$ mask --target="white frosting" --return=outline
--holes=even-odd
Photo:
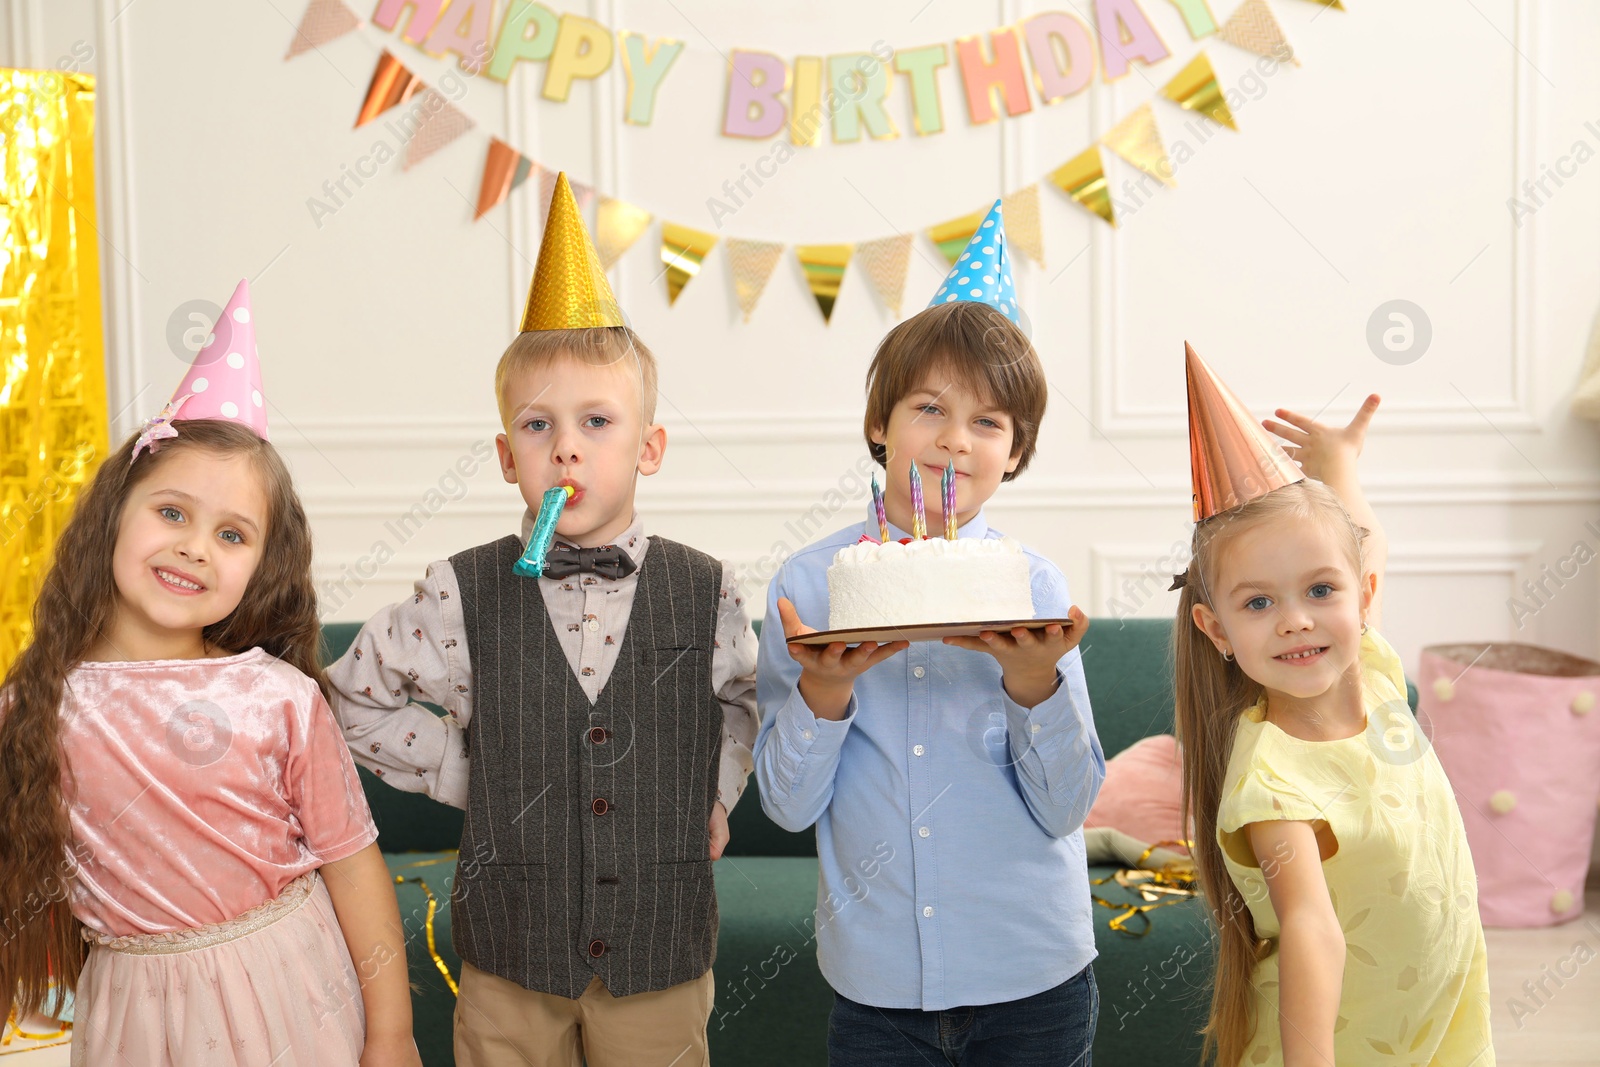
[[[1028,560],[1019,543],[1009,538],[948,540],[937,538],[903,544],[862,542],[839,549],[827,573],[829,589],[829,629],[857,629],[928,623],[997,621],[1034,618]]]

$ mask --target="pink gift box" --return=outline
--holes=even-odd
[[[1478,879],[1480,916],[1485,926],[1545,927],[1580,916],[1600,795],[1600,712],[1595,706],[1600,687],[1600,663],[1537,646],[1509,643],[1432,646],[1421,657],[1419,718],[1457,795]]]

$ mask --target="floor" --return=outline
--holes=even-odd
[[[1600,889],[1587,895],[1585,916],[1562,926],[1525,930],[1489,929],[1486,933],[1489,955],[1497,1067],[1566,1067],[1600,1065]],[[4,1067],[66,1067],[69,1061],[68,1049],[65,1045],[23,1051],[28,1042],[14,1039],[0,1047]]]

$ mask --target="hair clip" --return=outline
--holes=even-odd
[[[1169,587],[1168,591],[1177,590],[1186,587],[1188,576],[1187,570],[1174,575],[1172,583]]]
[[[130,457],[130,466],[147,447],[153,452],[156,441],[178,437],[178,432],[172,424],[178,410],[193,394],[186,394],[169,402],[158,414],[147,420],[141,427]]]

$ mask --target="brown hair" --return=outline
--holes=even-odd
[[[51,978],[61,990],[75,990],[84,960],[81,927],[70,910],[69,888],[75,869],[61,746],[60,713],[66,678],[113,622],[117,597],[112,561],[123,508],[132,491],[180,451],[199,450],[218,456],[247,456],[260,474],[269,506],[261,558],[235,611],[204,629],[205,642],[234,654],[258,646],[310,676],[326,693],[326,681],[320,665],[319,629],[311,568],[312,546],[309,526],[283,461],[274,448],[239,423],[217,420],[186,420],[177,436],[127,462],[135,439],[131,437],[102,463],[57,541],[54,560],[32,609],[32,640],[5,674],[0,732],[0,838],[0,988],[15,994],[18,1012],[46,1011]]]
[[[1019,458],[1016,470],[1003,475],[1006,482],[1025,470],[1034,455],[1049,390],[1043,366],[1029,338],[1016,324],[992,306],[972,301],[956,301],[925,309],[889,331],[879,345],[867,373],[867,400],[863,428],[872,457],[881,465],[887,465],[887,448],[870,439],[887,428],[892,410],[935,369],[946,369],[963,385],[999,406],[1013,420],[1012,456]]]
[[[1357,574],[1361,574],[1361,540],[1368,532],[1354,524],[1335,493],[1320,482],[1308,479],[1273,491],[1197,524],[1193,535],[1191,556],[1174,627],[1175,731],[1180,744],[1183,778],[1183,825],[1191,827],[1198,878],[1219,932],[1216,965],[1202,1063],[1214,1052],[1216,1064],[1230,1066],[1239,1062],[1257,1026],[1251,984],[1254,968],[1264,948],[1246,902],[1228,874],[1217,838],[1218,816],[1240,713],[1261,697],[1262,687],[1246,675],[1236,661],[1224,660],[1209,637],[1192,620],[1197,603],[1216,609],[1207,592],[1219,579],[1220,565],[1229,544],[1244,532],[1264,522],[1286,519],[1327,523],[1332,529],[1349,531],[1348,549]]]
[[[642,426],[653,424],[657,400],[657,366],[653,354],[629,326],[532,331],[519,333],[502,355],[496,368],[495,389],[502,423],[509,427],[505,389],[507,380],[512,374],[536,369],[564,356],[592,366],[605,367],[625,361],[637,367]]]

